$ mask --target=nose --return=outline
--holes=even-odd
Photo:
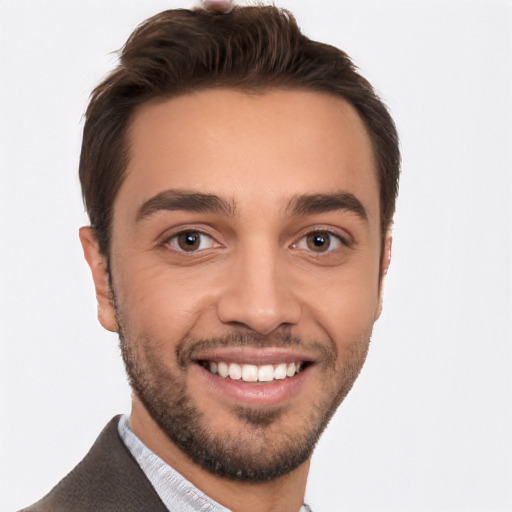
[[[225,280],[217,306],[217,310],[220,321],[226,324],[241,326],[254,331],[262,335],[268,335],[280,327],[296,325],[301,317],[301,304],[294,292],[292,281],[283,259],[278,250],[259,250],[247,251],[245,255],[238,257]]]

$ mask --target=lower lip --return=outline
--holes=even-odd
[[[291,378],[269,382],[248,383],[241,380],[236,380],[221,377],[210,372],[200,365],[196,364],[194,367],[207,385],[209,390],[222,397],[226,397],[239,404],[244,404],[268,406],[277,405],[281,404],[291,399],[300,393],[301,389],[309,378],[314,368],[314,365],[307,366],[306,368]]]

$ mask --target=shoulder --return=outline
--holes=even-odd
[[[144,474],[128,450],[119,436],[118,429],[119,416],[115,416],[105,427],[84,459],[43,498],[36,503],[19,512],[68,512],[72,510],[78,512],[134,512],[146,510],[151,510],[155,512],[166,512],[167,510]]]

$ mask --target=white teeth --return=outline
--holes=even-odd
[[[235,363],[231,363],[229,366],[229,377],[234,380],[240,380],[242,376],[242,369],[240,365]]]
[[[264,365],[259,367],[258,372],[258,381],[262,382],[266,382],[274,380],[274,369],[272,365]]]
[[[286,363],[284,363],[277,365],[274,369],[274,379],[279,380],[285,379],[287,375],[286,373],[286,369],[287,367]]]
[[[226,378],[228,377],[233,380],[241,380],[247,382],[270,382],[274,380],[282,380],[293,376],[301,371],[303,364],[302,362],[292,363],[282,363],[274,365],[268,364],[259,366],[250,364],[228,363],[222,361],[218,362],[211,361],[206,366],[212,374],[217,374],[221,377]]]
[[[227,363],[223,362],[219,362],[217,365],[217,369],[219,376],[226,378],[229,374],[229,369]]]
[[[286,369],[286,375],[289,377],[293,377],[291,376],[295,375],[296,369],[296,367],[295,363],[288,363]]]
[[[246,364],[242,366],[242,380],[246,382],[257,382],[258,380],[258,367],[255,365],[252,365]]]

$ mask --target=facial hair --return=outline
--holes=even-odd
[[[172,369],[164,361],[158,347],[175,345],[145,334],[133,340],[123,321],[122,314],[118,311],[118,328],[121,350],[128,378],[133,391],[168,438],[194,462],[215,475],[242,482],[261,482],[273,480],[294,470],[310,457],[319,438],[339,405],[348,393],[362,368],[367,354],[370,338],[370,333],[354,341],[349,349],[343,351],[343,361],[337,364],[334,343],[330,340],[308,342],[286,335],[263,337],[242,332],[229,333],[225,337],[205,339],[185,338],[177,344],[175,354],[176,368]],[[277,407],[237,406],[230,411],[240,423],[239,435],[213,428],[207,416],[198,406],[188,392],[185,378],[187,370],[194,360],[194,354],[207,348],[224,347],[281,347],[290,345],[303,346],[318,353],[322,373],[325,377],[323,389],[318,389],[318,398],[301,412],[301,423],[284,428],[280,420],[288,411],[288,406]],[[218,414],[230,414],[223,410]]]

